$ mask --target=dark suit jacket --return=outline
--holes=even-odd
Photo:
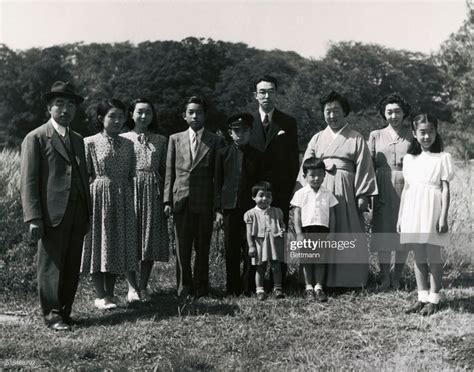
[[[170,203],[173,207],[175,212],[181,212],[187,203],[190,211],[194,213],[207,213],[212,212],[214,203],[214,179],[216,154],[218,150],[223,147],[225,143],[223,138],[205,129],[204,129],[197,152],[196,159],[192,162],[188,130],[171,135],[169,140],[167,157],[166,162],[166,175],[165,180],[164,203]]]
[[[251,209],[254,205],[251,193],[252,186],[262,179],[263,175],[263,153],[248,145],[244,146],[240,148],[234,143],[221,149],[217,153],[215,179],[215,209],[218,210],[239,208],[246,210]]]
[[[21,153],[21,196],[25,223],[35,219],[42,219],[45,226],[58,226],[63,218],[69,198],[71,186],[72,166],[70,157],[52,123],[49,121],[28,134],[23,141]],[[83,138],[77,133],[69,129],[72,147],[73,147],[81,178],[87,199],[88,215],[92,213],[88,179]]]
[[[297,134],[297,123],[294,118],[276,109],[275,108],[272,118],[267,139],[265,137],[264,132],[259,111],[253,112],[254,120],[254,124],[251,131],[250,141],[250,145],[264,153],[264,166],[265,168],[264,179],[272,184],[273,192],[273,200],[272,205],[282,208],[284,211],[288,209],[299,168],[299,154]]]

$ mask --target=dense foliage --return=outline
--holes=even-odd
[[[156,104],[163,134],[167,135],[185,128],[181,115],[183,102],[189,95],[198,94],[205,96],[211,103],[208,124],[213,130],[224,127],[225,117],[239,110],[256,108],[253,96],[253,79],[260,74],[272,74],[280,80],[279,106],[298,119],[302,150],[312,134],[324,126],[317,99],[324,93],[332,89],[340,91],[347,95],[353,107],[352,122],[364,135],[384,124],[377,115],[376,106],[379,99],[390,92],[398,92],[405,96],[415,111],[426,111],[439,117],[445,124],[442,130],[450,145],[450,149],[457,157],[474,157],[472,124],[474,118],[473,101],[472,31],[474,17],[471,9],[466,21],[457,33],[452,34],[437,53],[430,56],[403,50],[393,50],[379,45],[348,42],[331,44],[324,58],[317,60],[306,59],[293,52],[255,50],[247,45],[189,37],[179,42],[171,41],[146,42],[136,45],[128,43],[106,44],[86,44],[78,43],[15,52],[0,43],[0,146],[16,146],[25,134],[45,121],[47,114],[41,95],[55,80],[71,80],[86,98],[77,115],[73,127],[84,135],[93,134],[95,106],[100,98],[115,97],[127,102],[138,96],[147,96]]]

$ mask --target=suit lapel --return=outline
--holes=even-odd
[[[201,137],[197,151],[196,157],[193,162],[191,168],[191,170],[195,168],[195,167],[205,156],[209,151],[212,146],[212,142],[211,137],[206,129],[204,129],[204,130]]]
[[[189,136],[188,130],[186,130],[179,135],[178,140],[179,140],[178,145],[179,150],[181,153],[185,161],[186,165],[189,165],[190,168],[192,163]]]
[[[264,152],[266,147],[264,131],[263,132],[263,127],[259,111],[258,110],[253,114],[254,118],[254,123],[252,127],[250,140],[249,142],[251,146],[263,152]]]
[[[50,137],[52,147],[62,156],[69,162],[71,161],[69,155],[66,150],[64,145],[59,135],[54,128],[52,123],[48,120],[47,127],[47,135],[49,139]]]
[[[79,167],[81,164],[81,157],[78,155],[82,153],[81,149],[82,145],[81,141],[74,132],[70,129],[69,128],[69,132],[71,144],[76,161]]]

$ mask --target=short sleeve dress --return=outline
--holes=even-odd
[[[281,229],[285,229],[282,210],[275,207],[268,207],[267,209],[263,210],[256,206],[244,214],[244,222],[251,225],[252,236],[255,238],[256,250],[256,256],[251,258],[251,265],[260,265],[268,261],[284,261],[284,238],[277,236]]]
[[[138,240],[139,254],[142,261],[148,260],[165,262],[169,260],[169,240],[167,222],[163,210],[163,196],[164,180],[166,167],[167,141],[166,137],[158,134],[139,134],[133,131],[120,135],[133,142],[136,160],[135,172],[133,180],[134,190],[134,203],[138,227]]]
[[[373,131],[369,134],[368,147],[372,157],[376,174],[378,193],[374,198],[373,213],[371,251],[390,251],[404,249],[400,244],[396,228],[400,204],[401,195],[404,185],[404,180],[402,168],[403,164],[403,159],[409,149],[412,135],[410,129],[406,127],[402,129],[397,138],[393,138],[391,129],[388,126],[382,129]],[[390,233],[394,235],[383,234],[385,233]]]
[[[440,246],[445,246],[449,244],[449,233],[441,234],[437,232],[437,226],[441,212],[441,181],[449,181],[454,177],[452,159],[450,154],[445,152],[439,153],[423,152],[417,156],[407,154],[404,159],[403,168],[403,173],[406,185],[402,210],[400,212],[401,244],[416,243],[421,244],[425,243]]]
[[[86,158],[90,179],[90,189],[93,211],[90,230],[85,237],[81,268],[81,272],[90,273],[104,272],[118,274],[137,270],[138,259],[137,244],[137,228],[133,200],[132,180],[134,169],[134,152],[133,143],[125,138],[108,136],[104,133],[100,133],[84,139],[85,144]]]

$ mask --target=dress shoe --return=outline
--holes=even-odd
[[[258,292],[257,295],[257,299],[260,301],[264,301],[266,299],[266,295],[265,292]]]
[[[328,299],[327,296],[322,289],[319,289],[315,290],[315,300],[318,302],[327,302]]]
[[[65,317],[63,317],[63,322],[70,326],[75,326],[83,324],[83,321],[77,320],[78,319],[74,319],[69,316]]]
[[[306,290],[305,290],[304,294],[304,298],[310,300],[314,300],[315,298],[314,291],[312,289],[308,289]]]
[[[439,311],[439,304],[429,303],[428,303],[421,309],[420,314],[423,316],[430,316]]]
[[[98,309],[103,310],[107,310],[112,309],[117,307],[118,306],[107,297],[101,298],[103,299],[98,298],[94,300],[94,306]]]
[[[424,306],[428,304],[425,303],[420,301],[417,301],[416,303],[405,309],[405,314],[408,314],[420,312],[424,307]]]
[[[274,297],[277,299],[281,299],[285,298],[285,296],[282,290],[280,289],[274,289],[273,294],[274,292]]]
[[[53,322],[50,326],[49,324],[49,328],[55,331],[68,331],[71,329],[69,325],[62,321],[58,321],[54,323]]]

